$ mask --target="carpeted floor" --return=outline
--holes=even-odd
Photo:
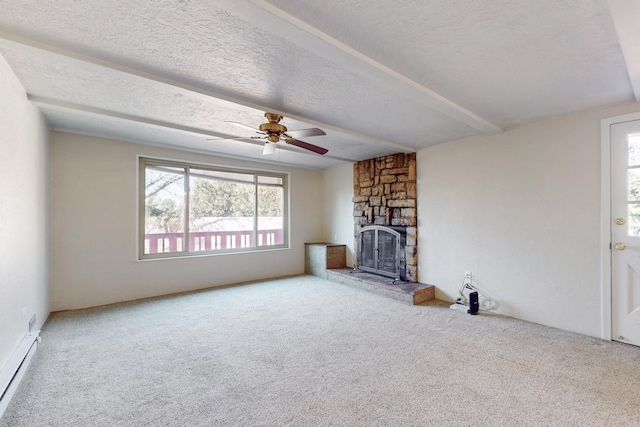
[[[413,307],[387,298],[310,276],[303,276],[79,311],[54,313],[42,330],[42,343],[23,382],[2,419],[1,426],[447,426],[640,426],[640,348],[601,340],[491,314],[472,316],[452,311],[443,303]]]

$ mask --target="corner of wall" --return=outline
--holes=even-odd
[[[0,203],[3,207],[0,219],[0,232],[4,242],[0,247],[0,292],[3,296],[0,303],[0,368],[4,365],[27,333],[30,318],[36,314],[36,328],[41,327],[49,313],[49,203],[48,132],[46,123],[42,115],[27,99],[24,89],[4,59],[0,57],[0,91],[3,95],[0,101],[0,117],[4,117],[0,124]]]
[[[324,241],[332,243],[347,245],[347,253],[346,262],[348,266],[353,266],[354,242],[353,215],[353,206],[352,202],[353,192],[353,164],[347,163],[342,165],[332,167],[324,170],[323,175],[324,189],[323,198]]]

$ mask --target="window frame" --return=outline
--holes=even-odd
[[[289,236],[289,173],[284,172],[260,170],[251,168],[231,167],[187,161],[142,156],[138,156],[138,188],[137,192],[138,206],[138,223],[137,244],[138,260],[152,260],[221,255],[225,254],[288,249],[290,245]],[[189,180],[192,169],[206,170],[216,172],[235,173],[253,175],[253,208],[254,212],[253,219],[253,246],[197,251],[190,251],[189,244],[189,233],[190,195]],[[184,234],[182,251],[151,253],[145,254],[146,180],[146,171],[148,166],[184,168],[185,172],[184,181],[184,201],[183,220]],[[283,244],[258,246],[257,242],[258,224],[258,177],[273,177],[282,179],[283,198],[282,205],[282,226]]]

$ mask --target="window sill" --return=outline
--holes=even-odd
[[[259,253],[290,250],[290,246],[280,246],[276,247],[271,247],[263,249],[254,249],[231,251],[209,252],[204,253],[184,254],[172,256],[144,257],[134,260],[134,262],[149,262],[156,261],[179,260],[198,258],[205,258],[218,256],[250,254]]]

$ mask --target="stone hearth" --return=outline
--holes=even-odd
[[[392,298],[413,305],[422,304],[435,299],[435,286],[424,284],[418,282],[398,281],[393,282],[387,278],[375,274],[364,272],[353,272],[353,270],[347,268],[326,270],[327,279],[331,281],[347,285]]]
[[[306,243],[305,268],[306,273],[338,283],[351,286],[401,301],[412,305],[421,304],[435,299],[435,287],[417,282],[395,281],[389,278],[361,271],[354,271],[346,266],[345,262],[346,250],[346,245],[319,242],[319,243]]]

